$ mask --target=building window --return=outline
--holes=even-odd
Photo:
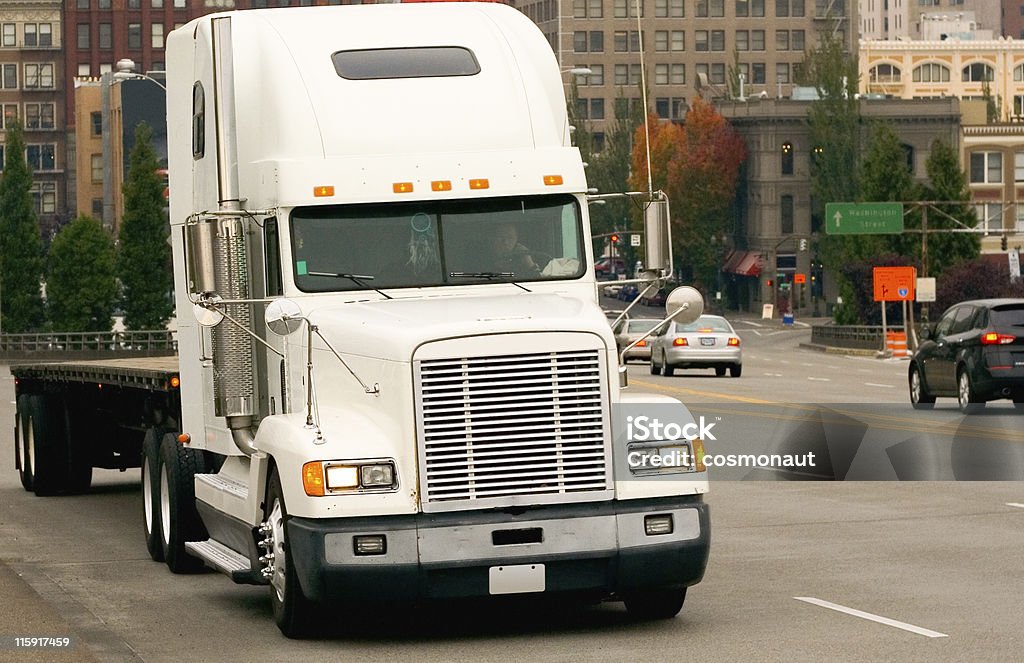
[[[656,0],[655,5],[655,17],[660,18],[669,18],[667,17],[678,18],[685,17],[685,9],[683,0]]]
[[[917,67],[913,70],[912,79],[914,83],[921,82],[925,83],[936,82],[950,82],[950,70],[946,67],[940,64],[934,63],[928,63]]]
[[[54,86],[54,66],[51,62],[46,64],[25,64],[24,81],[24,85],[26,89],[52,89]]]
[[[50,143],[48,144],[28,144],[26,147],[26,161],[33,171],[50,171],[55,170],[55,144]]]
[[[604,98],[595,98],[590,100],[590,118],[594,120],[601,120],[605,119],[605,111]]]
[[[974,206],[978,223],[976,227],[987,231],[998,231],[1002,229],[1002,206],[998,203],[990,203],[986,204],[978,204]]]
[[[668,51],[668,31],[659,30],[655,32],[655,45],[654,47],[656,52],[663,52]]]
[[[973,63],[963,68],[962,73],[962,82],[981,82],[994,80],[994,70],[990,65],[983,63]]]
[[[789,0],[776,0],[776,8],[775,13],[776,17],[789,17],[790,13],[789,8]]]
[[[790,82],[790,65],[787,63],[776,63],[776,82],[785,84]]]
[[[777,51],[786,51],[790,50],[789,30],[776,30],[776,36],[775,47]]]
[[[80,77],[87,77],[91,75],[91,65],[87,63],[82,63],[77,66],[77,75]]]
[[[14,47],[17,45],[16,36],[16,24],[12,23],[4,23],[2,26],[2,40],[0,40],[0,44],[4,47]]]
[[[49,129],[51,130],[55,128],[55,103],[25,103],[25,129]]]
[[[139,49],[142,45],[142,31],[141,24],[137,23],[130,23],[128,26],[128,37],[127,44],[128,48]]]
[[[17,103],[6,103],[4,104],[0,104],[0,129],[4,129],[9,127],[11,121],[17,119],[19,115]]]
[[[82,49],[90,49],[90,25],[86,23],[87,24],[77,24],[77,48]]]
[[[34,209],[37,214],[53,214],[56,210],[56,184],[53,182],[37,182],[32,185],[30,191],[33,201]]]
[[[164,48],[164,24],[155,23],[151,25],[151,44],[153,49],[160,49]]]
[[[104,207],[102,198],[94,198],[91,202],[92,215],[95,219],[102,220]]]
[[[752,63],[751,68],[751,74],[750,83],[763,85],[766,84],[766,67],[765,63],[761,62],[759,63]]]
[[[1015,67],[1013,71],[1013,80],[1016,82],[1024,82],[1024,63]],[[1022,9],[1024,9],[1024,5],[1022,5]]]
[[[636,18],[636,0],[614,0],[613,11],[613,16],[616,18]],[[642,1],[641,4],[640,10],[642,18],[644,10]]]
[[[151,0],[151,7],[155,9],[158,9],[163,8],[164,4],[164,0]]]
[[[780,212],[781,234],[788,235],[794,233],[794,201],[792,195],[782,195],[780,199]]]
[[[90,120],[91,136],[98,137],[102,135],[102,130],[103,126],[102,119],[102,113],[98,111],[90,112]]]
[[[81,9],[86,9],[86,10],[90,9],[90,0],[77,0],[76,8]]]
[[[186,0],[174,0],[173,3],[173,7],[176,9],[182,9],[186,8]]]
[[[104,174],[102,154],[91,154],[91,179],[92,183],[102,183]]]
[[[972,152],[970,155],[970,183],[998,183],[1002,182],[1002,154],[999,152]]]
[[[670,83],[674,85],[686,85],[685,63],[673,63],[670,67]]]
[[[1024,95],[1014,95],[1013,100],[1013,115],[1015,119],[1018,119],[1024,117]]]
[[[765,17],[765,0],[749,0],[750,4],[750,16],[755,17]]]
[[[103,10],[107,10],[111,9],[112,4],[111,0],[98,0],[98,9]]]
[[[710,12],[709,12],[712,17],[724,17],[724,12],[725,0],[710,0],[709,7]]]
[[[655,64],[655,85],[668,85],[669,73],[669,64]],[[667,115],[658,114],[662,117],[667,117]],[[667,109],[667,99],[665,108]]]
[[[713,30],[711,33],[711,50],[716,52],[725,51],[725,39],[723,30]]]
[[[677,30],[675,31],[671,31],[670,36],[670,51],[685,51],[685,31]]]
[[[573,35],[573,50],[577,53],[584,53],[588,51],[587,31],[575,31]]]
[[[9,64],[5,63],[0,70],[0,86],[4,89],[17,89],[18,85],[18,68],[17,64]]]
[[[781,173],[784,175],[793,175],[794,171],[794,154],[793,145],[789,142],[785,142],[781,147]]]
[[[765,30],[753,30],[751,33],[751,50],[756,51],[765,51]]]
[[[709,4],[708,0],[695,0],[695,17],[709,17]]]
[[[869,70],[869,81],[872,83],[898,83],[901,79],[901,70],[893,64],[879,64]]]
[[[698,52],[709,52],[709,32],[705,30],[697,30],[694,34],[694,49]]]
[[[604,64],[595,64],[589,66],[591,73],[590,75],[581,77],[586,80],[586,84],[590,86],[604,86]]]
[[[112,23],[98,23],[98,48],[108,50],[112,48]]]
[[[737,30],[735,36],[735,47],[737,51],[749,51],[749,32],[745,30]]]
[[[141,9],[141,0],[127,0],[127,9]]]
[[[790,32],[791,38],[790,44],[791,50],[798,51],[803,51],[805,48],[805,30],[794,30]]]
[[[623,86],[627,84],[629,68],[627,64],[616,64],[614,67],[614,85],[619,86]]]

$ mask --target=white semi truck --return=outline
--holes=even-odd
[[[674,399],[621,389],[615,341],[597,301],[583,162],[571,142],[560,71],[543,34],[519,12],[503,4],[439,3],[251,10],[204,16],[170,33],[167,44],[170,217],[178,327],[179,359],[17,365],[17,463],[25,487],[41,494],[87,488],[92,467],[141,467],[146,544],[152,557],[179,573],[210,565],[239,582],[269,585],[275,620],[286,636],[301,635],[323,604],[348,599],[414,600],[547,592],[624,600],[628,609],[651,617],[675,615],[707,564],[710,530],[699,441],[683,441],[697,461],[663,471],[655,482],[624,469],[627,442],[615,432],[615,408],[647,405],[684,410]],[[670,271],[663,204],[651,202],[648,266]]]

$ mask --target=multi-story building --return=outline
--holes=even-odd
[[[810,288],[812,275],[822,284],[825,300],[834,303],[836,294],[830,273],[818,271],[817,241],[823,232],[823,220],[812,216],[811,172],[815,147],[811,142],[807,117],[811,101],[773,100],[747,102],[725,101],[718,103],[718,108],[743,137],[748,149],[744,195],[740,203],[741,217],[733,237],[735,253],[723,256],[728,298],[744,309],[759,311],[763,303],[771,303],[783,310],[794,308],[807,312],[813,304]],[[960,147],[960,108],[957,98],[920,100],[862,100],[859,109],[868,126],[873,119],[891,122],[904,147],[915,179],[926,181],[926,165],[934,138],[942,139],[955,149]],[[808,281],[803,293],[796,283],[796,274],[803,274]]]
[[[946,35],[985,29],[1000,35],[1002,20],[1000,7],[991,0],[859,0],[860,39],[903,40],[931,39],[928,33],[939,25],[946,26]]]
[[[1001,34],[1003,36],[1015,39],[1024,39],[1024,1],[1020,0],[1000,0],[1002,21]]]
[[[567,87],[573,77],[578,87],[578,114],[589,122],[599,146],[609,121],[626,113],[630,105],[640,103],[641,44],[649,93],[648,107],[664,118],[681,119],[702,82],[708,83],[704,96],[721,97],[739,94],[739,90],[729,90],[730,70],[743,75],[743,96],[788,97],[806,50],[817,46],[819,33],[829,30],[845,42],[852,52],[856,37],[855,3],[850,0],[526,0],[516,5],[544,31],[566,77]],[[573,75],[571,69],[589,68],[590,75]]]
[[[44,234],[50,235],[66,217],[67,186],[64,131],[63,70],[61,54],[61,2],[57,0],[5,0],[0,6],[0,122],[0,143],[9,124],[16,117],[23,127],[26,146],[26,159],[33,172],[32,197]],[[3,168],[4,145],[0,144],[0,169]]]

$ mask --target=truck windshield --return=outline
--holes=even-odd
[[[577,200],[567,194],[478,200],[442,201],[295,208],[291,215],[292,267],[298,289],[308,292],[351,290],[573,279],[582,276],[585,270],[581,217]]]

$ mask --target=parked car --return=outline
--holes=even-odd
[[[609,297],[616,298],[621,290],[623,286],[620,284],[615,283],[615,284],[608,285],[603,287],[602,292],[604,296]]]
[[[1024,299],[990,299],[961,302],[949,308],[934,327],[924,327],[922,343],[911,358],[908,373],[908,380],[911,404],[918,409],[932,408],[938,396],[957,398],[959,408],[965,413],[973,413],[983,408],[987,401],[1010,397],[1018,409],[1024,408]]]
[[[626,274],[626,262],[620,258],[613,258],[606,256],[600,258],[595,261],[595,271],[598,278],[609,276],[615,274]]]
[[[662,321],[658,319],[636,318],[635,319],[625,320],[619,323],[615,330],[615,338],[618,352],[622,353],[622,350],[638,339],[642,337],[657,326]],[[627,362],[631,359],[637,358],[646,360],[650,358],[652,335],[627,351],[623,361]]]
[[[742,370],[742,354],[739,335],[724,317],[712,315],[702,315],[695,322],[684,325],[671,321],[654,337],[651,350],[650,370],[653,375],[660,373],[666,376],[673,376],[675,368],[713,368],[718,377],[724,376],[727,369],[732,377],[740,377]]]
[[[627,284],[621,288],[617,296],[618,299],[623,301],[630,302],[634,300],[639,295],[638,287],[634,284]]]
[[[669,290],[665,288],[661,288],[655,291],[651,292],[646,296],[641,297],[641,303],[642,305],[655,307],[660,306],[664,307]]]

